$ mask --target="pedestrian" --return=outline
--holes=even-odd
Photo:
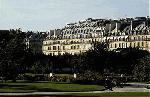
[[[110,79],[106,78],[105,81],[105,85],[103,86],[107,89],[106,90],[108,89],[112,91],[114,91],[112,89],[113,85],[112,81]]]

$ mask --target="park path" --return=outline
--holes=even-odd
[[[57,95],[66,94],[71,94],[86,93],[101,93],[116,92],[150,92],[150,89],[142,88],[135,88],[129,87],[126,87],[122,88],[113,88],[113,91],[108,90],[102,91],[96,91],[82,92],[38,92],[24,93],[0,93],[0,96],[22,96],[37,95],[54,95],[59,94]]]
[[[52,95],[59,94],[57,95],[66,94],[71,94],[86,93],[102,93],[117,92],[150,92],[150,88],[145,88],[150,86],[150,84],[146,84],[132,83],[127,83],[131,86],[122,87],[124,88],[119,88],[117,87],[113,88],[113,91],[108,90],[100,91],[95,91],[81,92],[38,92],[24,93],[0,93],[0,96],[22,96],[37,95]]]

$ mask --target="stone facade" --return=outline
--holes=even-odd
[[[83,21],[80,21],[76,23],[71,23],[66,25],[64,28],[60,29],[56,29],[52,31],[50,31],[46,39],[43,41],[42,52],[47,55],[51,54],[52,55],[61,55],[67,53],[74,54],[72,55],[77,54],[88,51],[88,50],[92,48],[94,42],[107,42],[109,46],[108,46],[110,50],[113,50],[119,48],[136,47],[140,47],[138,48],[150,51],[150,19],[147,17],[139,17],[135,18],[129,18],[117,20],[98,19],[94,19],[90,18]]]

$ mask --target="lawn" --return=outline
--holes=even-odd
[[[37,91],[44,92],[59,91],[88,91],[97,90],[101,90],[105,88],[103,86],[95,85],[88,85],[76,84],[66,83],[62,83],[46,82],[39,82],[35,83],[37,82],[32,83],[28,82],[21,82],[13,83],[7,82],[9,83],[0,83],[0,92],[39,92]]]
[[[60,95],[48,95],[50,96],[46,95],[29,95],[28,97],[150,97],[150,93],[142,92],[129,92],[131,93],[127,92],[129,93],[122,92],[120,93],[88,93],[84,94],[86,93],[78,94],[74,94]],[[28,96],[0,96],[3,97],[26,97]]]
[[[113,92],[115,93],[96,93],[90,94],[92,93],[88,94],[72,94],[72,97],[150,97],[150,93],[146,92],[126,92],[128,93],[124,92],[119,92],[121,93],[117,92],[119,93]],[[71,96],[71,95],[70,94],[70,96]],[[61,96],[60,95],[60,97],[61,97]]]
[[[17,83],[13,83],[9,82],[5,83],[0,83],[0,92],[7,92],[11,93],[12,91],[12,93],[21,92],[47,92],[56,91],[54,92],[59,91],[86,91],[99,90],[103,90],[104,88],[103,86],[95,85],[88,85],[65,83],[46,82],[34,82],[34,83],[22,81],[18,81]],[[29,97],[150,97],[150,93],[142,92],[136,92],[124,93],[126,92],[117,93],[113,92],[115,93],[88,93],[72,94],[56,95],[48,95],[50,96],[44,95],[29,95]],[[15,96],[0,96],[3,97],[17,97]],[[25,96],[16,96],[19,97],[27,97]]]

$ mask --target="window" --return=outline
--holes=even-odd
[[[63,46],[63,50],[65,50],[65,46]]]
[[[134,40],[136,40],[136,37],[134,37]]]
[[[115,48],[117,48],[117,44],[115,44]]]
[[[122,48],[124,48],[124,43],[122,43]]]
[[[126,42],[126,47],[127,49],[128,45]]]
[[[73,46],[71,46],[71,49],[73,49]]]
[[[94,39],[92,39],[92,42],[94,42]]]
[[[51,47],[48,47],[48,50],[51,50]]]
[[[53,46],[53,50],[56,50],[56,46]]]
[[[123,41],[125,41],[125,38],[123,38]]]
[[[144,40],[144,36],[142,36],[142,40]]]
[[[138,36],[138,40],[141,40],[141,38],[142,37]]]
[[[146,35],[146,41],[148,39]]]
[[[126,41],[130,40],[129,39],[129,37],[124,40]]]
[[[60,50],[60,46],[58,46],[58,50]]]
[[[134,47],[136,47],[136,43],[134,43]]]
[[[113,36],[113,42],[115,40]]]
[[[110,44],[110,48],[112,48],[112,44]]]
[[[119,41],[121,41],[121,38],[119,38]]]
[[[142,42],[142,46],[144,46],[144,42]]]
[[[138,42],[138,47],[140,47],[140,42]]]
[[[69,42],[72,44],[73,44],[73,41]]]
[[[130,48],[132,45],[132,43],[130,43]]]
[[[77,45],[77,49],[81,48],[79,47],[81,46]]]
[[[119,43],[119,48],[121,48],[121,43]]]

